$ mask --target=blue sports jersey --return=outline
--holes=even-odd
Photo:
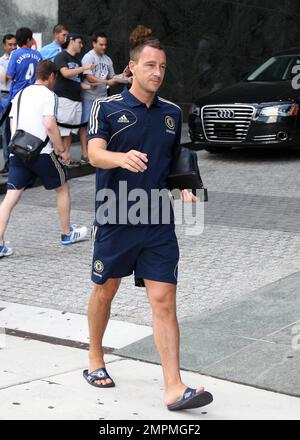
[[[171,165],[176,149],[180,147],[182,120],[182,111],[178,106],[160,97],[156,96],[150,108],[140,101],[129,91],[125,90],[121,94],[96,100],[93,105],[90,117],[88,133],[88,139],[101,138],[107,141],[107,150],[126,153],[133,149],[146,153],[148,157],[147,170],[142,173],[134,173],[124,168],[104,169],[98,168],[96,174],[96,192],[106,189],[112,190],[116,194],[117,214],[116,224],[132,224],[127,220],[118,216],[120,204],[126,202],[128,212],[135,201],[128,201],[128,194],[135,189],[144,189],[151,200],[151,189],[163,189],[167,187],[167,177],[170,172]],[[127,192],[119,193],[119,181],[126,182],[127,186]],[[148,203],[148,224],[151,224],[151,214],[152,206]],[[96,212],[103,202],[96,196]],[[170,223],[174,222],[173,210],[172,210]],[[96,220],[96,224],[100,222]]]
[[[12,52],[9,62],[7,73],[8,76],[12,77],[12,83],[9,98],[9,102],[13,99],[20,90],[22,90],[28,86],[34,84],[36,79],[36,66],[42,59],[41,53],[37,51],[30,48],[25,47],[16,50]]]

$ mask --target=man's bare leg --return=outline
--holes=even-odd
[[[87,157],[88,159],[88,150],[87,133],[87,128],[86,126],[82,126],[80,130],[80,138],[82,153],[82,158],[86,159]]]
[[[64,185],[58,188],[56,188],[57,202],[57,207],[59,218],[62,234],[66,234],[65,235],[69,234],[70,230],[70,219],[71,201],[70,196],[69,187],[68,183],[65,183]]]
[[[65,150],[65,154],[69,157],[68,158],[66,161],[67,166],[70,163],[71,159],[71,148],[72,138],[72,134],[70,134],[70,135],[62,137],[63,145]]]
[[[164,382],[165,386],[164,395],[165,404],[168,405],[174,403],[182,398],[187,386],[183,384],[180,374],[179,345],[180,341],[179,328],[176,312],[176,285],[153,281],[145,280],[145,284],[150,304],[151,304],[153,315],[153,326],[154,340],[157,348],[160,355],[163,371]],[[205,388],[199,387],[196,392],[203,392]]]
[[[89,373],[90,373],[100,368],[105,368],[104,356],[102,343],[104,334],[110,317],[111,305],[113,299],[119,287],[121,280],[119,279],[110,279],[102,285],[95,285],[89,302],[88,311],[89,333],[90,340],[89,359]],[[108,380],[100,380],[94,382],[97,384],[102,384],[111,383],[111,380],[107,379]]]
[[[4,245],[4,236],[13,208],[15,207],[23,193],[24,189],[20,189],[22,190],[8,190],[4,199],[0,206],[0,245]]]

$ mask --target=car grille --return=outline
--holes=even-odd
[[[255,108],[251,106],[235,105],[224,105],[220,106],[205,106],[202,110],[202,122],[205,135],[208,141],[227,142],[234,142],[236,143],[245,141],[247,136],[251,121],[254,115]]]

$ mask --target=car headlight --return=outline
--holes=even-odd
[[[195,104],[193,104],[190,109],[190,113],[196,115],[196,116],[200,116],[200,107]]]
[[[262,108],[261,113],[260,111],[260,116],[264,116],[268,117],[273,116],[296,116],[298,112],[298,104],[284,104],[280,105],[272,106]]]

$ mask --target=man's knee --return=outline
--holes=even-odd
[[[58,194],[69,193],[69,185],[67,181],[65,184],[55,189],[56,193]]]
[[[3,204],[12,208],[17,204],[21,197],[24,190],[25,189],[18,190],[14,189],[8,189],[4,199],[3,202]]]
[[[97,285],[95,284],[93,291],[93,295],[97,297],[100,301],[107,302],[111,302],[117,292],[120,283],[116,280],[108,280],[105,284],[101,285]]]
[[[167,315],[171,314],[173,315],[176,310],[176,286],[168,285],[162,286],[160,288],[151,290],[148,294],[150,303],[154,314],[159,315]]]

